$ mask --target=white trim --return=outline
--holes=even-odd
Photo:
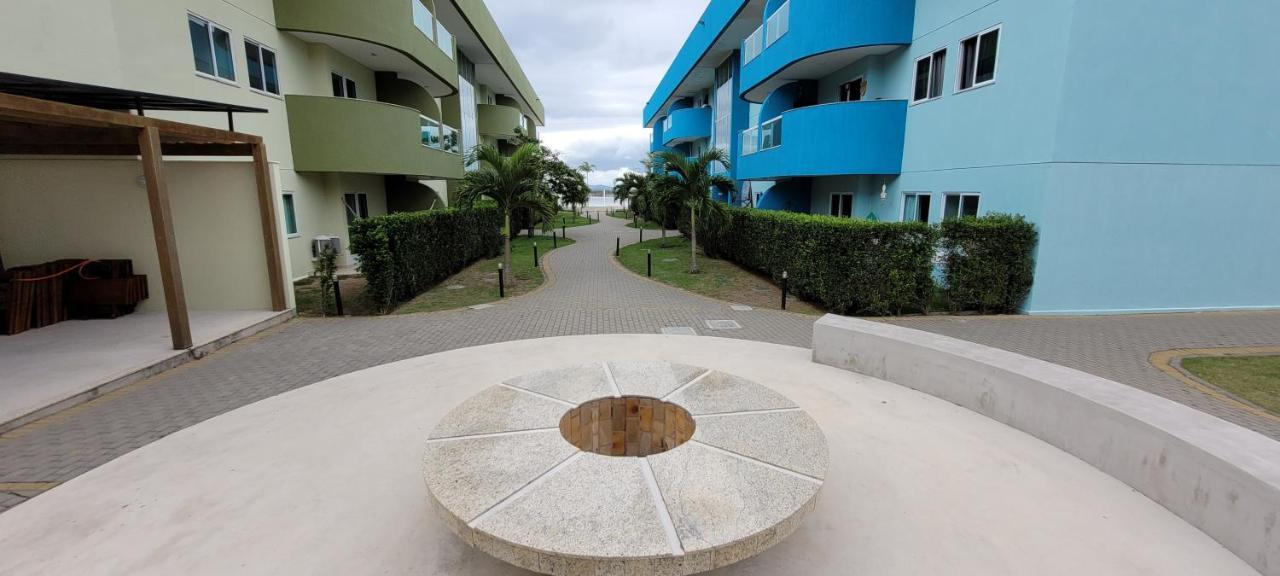
[[[970,91],[996,83],[998,76],[1000,46],[1004,39],[1002,28],[1004,24],[1000,23],[980,32],[962,38],[959,43],[959,57],[957,61],[957,74],[953,94],[958,94]],[[960,88],[964,77],[964,43],[971,39],[976,39],[974,59],[974,76],[976,80],[977,68],[977,63],[980,55],[981,37],[994,31],[998,31],[996,50],[996,59],[993,64],[992,79],[981,83],[976,83],[966,88]]]
[[[259,58],[260,74],[262,78],[263,86],[262,90],[254,89],[250,83],[251,70],[248,70],[249,62],[248,56],[246,53],[246,67],[247,75],[246,79],[247,85],[250,91],[264,95],[274,97],[283,100],[283,83],[281,79],[281,71],[279,51],[267,44],[259,41],[247,35],[242,35],[243,44],[252,44],[258,47],[259,51]],[[266,50],[272,53],[276,63],[276,83],[279,93],[274,93],[266,90],[267,82],[265,62],[263,60],[262,51]]]
[[[844,85],[852,83],[861,79],[863,89],[867,89],[867,81],[864,74],[860,74],[837,85],[837,100],[833,103],[856,102],[864,101],[861,94],[859,94],[859,100],[840,100],[842,91]]]
[[[945,91],[941,87],[938,91],[938,96],[929,96],[932,92],[932,82],[934,67],[934,56],[942,52],[944,56],[943,69],[943,76],[942,80],[945,84],[946,63],[945,60],[946,56],[949,51],[948,46],[944,45],[928,52],[926,54],[915,59],[911,70],[912,80],[911,91],[908,100],[909,106],[912,106],[941,99]],[[926,92],[926,98],[915,100],[916,89],[918,86],[918,79],[917,75],[918,65],[921,60],[930,60],[930,71],[927,77]]]
[[[830,192],[828,202],[829,215],[832,216],[844,218],[854,218],[856,199],[857,194],[852,192]],[[846,196],[850,196],[849,214],[843,215],[836,213],[830,213],[832,200],[839,195],[841,197]],[[837,208],[837,212],[843,204],[842,203]]]
[[[238,77],[234,55],[234,34],[231,29],[215,21],[188,10],[188,42],[190,42],[190,23],[192,19],[205,23],[210,49],[210,56],[213,61],[213,74],[202,73],[197,69],[197,74],[215,79],[238,86]],[[232,78],[228,79],[218,75],[218,59],[213,34],[215,28],[226,33],[229,41],[228,52],[230,59]]]
[[[919,198],[924,197],[929,198],[931,216],[934,209],[932,201],[932,197],[933,193],[929,192],[915,191],[902,191],[901,198],[900,222],[908,222],[906,218],[907,196],[914,196],[916,199],[916,219],[909,222],[919,222],[929,223],[931,219],[927,217],[924,221],[919,219]]]
[[[237,82],[225,79],[218,76],[206,74],[197,70],[195,72],[195,76],[202,79],[214,81],[226,85],[239,88],[240,86]]]
[[[331,68],[330,71],[331,75],[330,82],[330,92],[332,92],[332,76],[336,75],[343,80],[343,95],[332,95],[335,97],[355,99],[359,99],[359,84],[355,79],[350,77]],[[357,94],[355,97],[347,95],[347,87],[346,83],[348,81],[355,85]]]
[[[951,197],[959,197],[956,218],[963,217],[962,212],[963,212],[964,198],[969,197],[974,197],[978,199],[978,206],[979,210],[974,216],[980,216],[981,202],[982,193],[969,191],[965,192],[956,191],[954,192],[942,192],[943,201],[940,221],[944,221],[947,219],[946,208],[947,200]]]

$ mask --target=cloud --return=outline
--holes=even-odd
[[[641,170],[640,162],[648,152],[650,130],[643,128],[641,116],[644,106],[705,7],[705,2],[686,0],[541,0],[487,0],[487,4],[546,108],[546,125],[538,134],[549,147],[560,151],[571,166],[587,160],[599,169],[588,177],[589,183],[607,185],[625,169]]]

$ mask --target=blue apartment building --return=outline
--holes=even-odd
[[[1033,315],[1280,308],[1280,49],[1280,3],[1273,0],[1192,1],[1179,0],[712,0],[646,105],[643,122],[652,130],[652,150],[673,149],[692,155],[715,146],[729,151],[738,192],[723,201],[762,208],[872,219],[938,222],[950,217],[1001,212],[1023,214],[1040,229],[1035,285],[1025,310]]]

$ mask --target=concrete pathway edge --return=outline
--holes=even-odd
[[[1213,538],[1266,576],[1280,576],[1280,444],[1258,433],[1147,392],[1069,368],[979,344],[902,327],[827,314],[814,325],[813,361],[892,382],[942,398],[1025,432],[1075,456],[1142,493]]]

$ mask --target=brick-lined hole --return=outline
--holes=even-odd
[[[664,452],[687,442],[694,433],[695,422],[689,412],[680,406],[650,397],[625,396],[617,398],[604,398],[590,401],[568,411],[560,420],[560,430],[564,438],[583,451],[612,456],[645,456]]]

